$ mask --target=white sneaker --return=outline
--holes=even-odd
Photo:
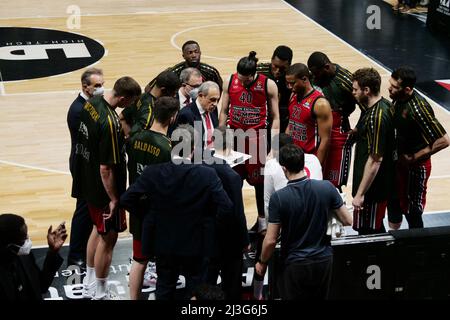
[[[144,275],[143,284],[144,287],[155,287],[156,285],[157,280],[157,276],[156,272],[153,272],[149,270],[151,269],[147,269]]]
[[[92,300],[122,300],[122,298],[121,297],[110,290],[108,290],[103,296],[99,297],[96,296],[92,297]]]
[[[83,289],[82,294],[83,298],[91,299],[92,298],[95,296],[96,288],[96,281],[95,281],[88,284],[83,282]]]

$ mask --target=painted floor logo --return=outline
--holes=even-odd
[[[97,41],[82,35],[56,30],[33,28],[11,27],[0,27],[0,70],[3,81],[13,81],[31,79],[51,76],[65,73],[80,69],[90,65],[101,59],[105,55],[105,50],[102,44]]]

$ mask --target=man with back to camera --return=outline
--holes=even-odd
[[[87,247],[87,272],[84,280],[83,297],[99,300],[108,300],[116,298],[109,290],[107,283],[107,279],[112,258],[112,254],[119,232],[126,230],[126,219],[124,210],[119,210],[118,204],[120,195],[125,191],[126,183],[125,138],[115,109],[118,107],[125,108],[134,103],[141,94],[141,89],[138,83],[130,77],[122,77],[116,81],[112,91],[107,93],[103,96],[98,96],[91,99],[85,104],[80,115],[80,127],[78,132],[74,164],[74,174],[72,190],[72,197],[81,197],[86,200],[91,218],[96,228],[93,228]],[[98,239],[98,243],[94,240]]]
[[[172,147],[171,142],[167,134],[169,126],[175,122],[179,108],[179,104],[177,99],[172,97],[161,97],[156,100],[153,108],[154,120],[151,127],[147,130],[142,130],[133,135],[127,144],[129,183],[131,186],[142,173],[147,166],[171,161],[171,153]],[[130,232],[133,236],[133,262],[131,267],[129,280],[130,294],[130,299],[135,300],[140,298],[143,282],[147,264],[152,257],[142,254],[142,217],[146,209],[146,202],[144,201],[137,206],[136,210],[131,211],[129,216]],[[147,274],[149,275],[151,280],[151,274]]]
[[[153,120],[153,105],[156,99],[163,96],[175,97],[177,92],[181,85],[179,77],[173,72],[169,70],[165,70],[160,73],[153,82],[153,83],[139,98],[134,104],[123,110],[120,114],[120,120],[126,139],[142,129],[147,130],[151,127]]]
[[[81,77],[82,90],[70,106],[67,116],[67,123],[70,131],[71,139],[71,150],[69,162],[71,174],[73,175],[73,164],[75,153],[76,140],[79,128],[80,120],[80,114],[86,101],[95,96],[103,95],[104,91],[103,85],[104,85],[103,73],[101,69],[93,68],[88,68],[83,73]],[[86,246],[93,227],[86,201],[81,198],[76,198],[76,208],[72,218],[70,236],[69,251],[67,265],[75,265],[84,269],[86,268]]]
[[[269,206],[269,220],[267,232],[263,243],[262,252],[255,267],[255,272],[263,278],[267,268],[268,262],[273,253],[281,230],[281,251],[280,256],[283,266],[278,282],[279,290],[282,300],[315,299],[323,299],[327,297],[331,276],[333,255],[331,246],[330,237],[326,235],[329,211],[333,210],[344,225],[352,225],[352,218],[335,187],[327,180],[312,180],[307,177],[304,171],[304,154],[301,148],[294,144],[289,144],[280,149],[279,161],[289,182],[286,187],[277,191],[271,196]]]

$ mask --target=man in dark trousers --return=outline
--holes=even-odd
[[[233,149],[233,135],[229,129],[228,136],[226,127],[220,127],[215,130],[214,140],[215,154],[211,159],[206,159],[206,163],[211,163],[210,166],[215,169],[222,183],[225,190],[233,203],[234,210],[232,216],[225,220],[220,220],[216,225],[217,244],[218,246],[217,256],[212,259],[208,271],[208,280],[211,284],[216,285],[220,270],[222,291],[223,289],[226,299],[232,299],[237,300],[241,299],[242,279],[243,252],[247,250],[249,245],[249,239],[242,195],[242,188],[243,182],[238,173],[231,168],[226,159]],[[229,236],[232,229],[233,236]]]
[[[69,108],[67,116],[67,122],[71,137],[71,150],[69,162],[71,174],[73,171],[73,161],[75,153],[76,140],[80,124],[80,114],[86,101],[94,96],[103,95],[103,88],[104,82],[102,69],[88,68],[83,73],[81,77],[82,90]],[[67,265],[75,265],[82,268],[86,268],[86,247],[93,225],[89,215],[86,201],[81,198],[77,198],[76,203],[76,207],[71,224],[69,251]]]
[[[304,171],[304,154],[301,148],[291,143],[281,148],[279,162],[289,182],[286,187],[275,192],[271,197],[269,205],[269,222],[261,254],[255,267],[256,271],[260,276],[264,276],[268,262],[274,252],[276,243],[281,229],[281,257],[283,269],[279,279],[279,290],[282,300],[315,299],[323,299],[327,296],[332,270],[332,257],[331,238],[326,234],[329,211],[333,210],[344,225],[351,225],[352,218],[335,187],[327,180],[312,180],[307,177]]]
[[[204,261],[213,254],[214,232],[214,225],[216,217],[225,218],[233,213],[233,206],[228,196],[224,190],[221,182],[214,169],[208,167],[201,164],[194,164],[190,162],[194,151],[194,129],[188,125],[183,125],[173,132],[172,139],[174,145],[172,162],[148,166],[134,184],[121,196],[120,205],[128,210],[133,210],[144,195],[149,205],[148,211],[143,220],[142,238],[142,251],[144,255],[149,254],[154,250],[158,280],[156,286],[156,300],[173,300],[179,275],[184,274],[186,281],[186,300],[192,296],[192,290],[205,280],[205,272]],[[178,157],[173,156],[178,153]]]
[[[180,111],[177,121],[178,124],[188,124],[194,127],[194,128],[202,139],[202,146],[205,148],[212,148],[213,144],[212,138],[213,136],[214,128],[218,126],[218,118],[216,112],[214,112],[217,108],[220,97],[220,91],[219,87],[215,82],[207,81],[200,85],[197,99],[192,103],[187,106]]]
[[[64,242],[67,236],[65,227],[63,222],[53,231],[52,226],[48,229],[47,238],[49,248],[43,266],[42,271],[37,265],[34,256],[30,251],[32,246],[32,242],[29,238],[27,225],[22,217],[14,214],[0,214],[0,301],[25,301],[42,300],[42,295],[48,290],[55,276],[55,272],[59,269],[63,262],[63,258],[58,253]]]

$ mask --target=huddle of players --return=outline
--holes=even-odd
[[[398,228],[404,213],[411,227],[423,227],[421,216],[425,205],[426,187],[431,169],[430,155],[450,145],[448,135],[435,117],[431,105],[414,90],[416,78],[413,70],[407,67],[398,68],[391,75],[389,91],[392,103],[380,95],[381,77],[375,69],[364,68],[352,73],[338,64],[332,63],[324,53],[315,52],[310,56],[306,65],[299,63],[292,64],[292,50],[285,46],[276,47],[270,63],[257,64],[256,53],[252,52],[239,61],[237,70],[224,85],[218,71],[213,67],[200,62],[200,47],[194,40],[183,44],[183,56],[185,61],[162,73],[147,86],[143,94],[133,78],[125,77],[117,80],[109,97],[94,97],[87,102],[83,109],[76,154],[87,161],[76,161],[73,195],[87,199],[90,212],[100,234],[106,234],[112,225],[116,235],[103,237],[105,256],[111,255],[118,233],[125,229],[125,216],[122,210],[117,212],[118,198],[125,189],[125,147],[129,156],[128,166],[131,185],[147,165],[170,161],[171,142],[167,135],[170,127],[176,123],[179,101],[175,97],[180,86],[179,74],[184,68],[193,67],[199,69],[204,80],[212,80],[224,89],[219,125],[227,125],[233,129],[272,129],[272,133],[285,132],[307,153],[316,155],[322,165],[323,177],[331,182],[339,189],[347,183],[353,143],[356,143],[353,182],[354,229],[361,234],[384,232],[383,221],[387,205],[391,228]],[[148,258],[142,254],[139,234],[140,226],[135,215],[130,215],[131,230],[134,236],[133,247],[134,260],[139,263],[132,267],[138,269],[134,292],[139,292]],[[256,168],[248,166],[240,174],[256,187],[259,218],[264,217],[262,193],[256,186],[262,187],[260,164]],[[361,113],[357,125],[351,130],[349,117],[358,104]],[[98,164],[101,173],[93,172],[89,162]],[[115,111],[115,107],[126,107],[119,116]],[[100,142],[98,147],[89,145],[94,139]],[[115,166],[101,166],[100,163],[110,163]],[[257,142],[268,138],[256,136]]]

